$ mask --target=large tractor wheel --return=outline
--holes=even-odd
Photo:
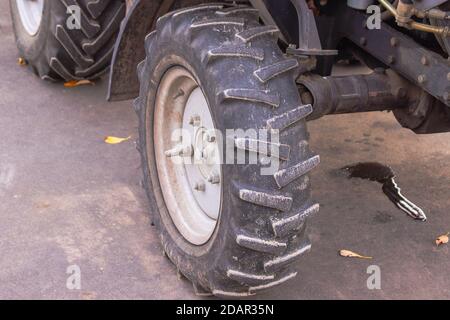
[[[140,137],[138,143],[142,156],[145,188],[149,196],[154,222],[159,231],[164,251],[182,274],[190,280],[199,291],[225,297],[242,297],[289,281],[297,275],[298,259],[311,248],[305,230],[307,217],[318,211],[319,205],[310,201],[310,185],[307,173],[318,164],[320,158],[309,151],[305,117],[312,111],[310,106],[302,106],[295,82],[298,60],[284,56],[277,44],[277,29],[271,26],[261,26],[256,9],[239,6],[204,5],[173,12],[159,19],[155,31],[148,35],[145,42],[147,57],[138,67],[140,82],[140,97],[134,102],[140,121]],[[280,133],[279,150],[277,154],[263,154],[255,147],[261,138],[238,138],[228,130],[271,129]],[[231,140],[234,161],[242,153],[248,157],[255,152],[260,152],[258,164],[222,164],[216,160],[221,150],[220,141]],[[281,165],[270,175],[262,174],[262,169],[277,158]]]
[[[66,80],[93,79],[98,77],[108,70],[112,56],[115,38],[126,10],[125,3],[121,0],[10,0],[10,5],[15,35],[18,48],[21,55],[31,66],[36,74],[44,80]]]

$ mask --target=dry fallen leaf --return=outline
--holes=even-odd
[[[27,65],[27,61],[23,58],[21,57],[19,58],[18,59],[18,65],[23,66]]]
[[[130,136],[126,138],[115,137],[111,136],[107,136],[104,141],[108,144],[118,144],[128,140],[131,139],[131,136]]]
[[[442,245],[440,244],[445,244],[449,243],[449,237],[450,233],[447,233],[447,234],[439,236],[436,240],[436,242],[435,240],[437,246]]]
[[[64,87],[71,88],[83,85],[90,85],[88,84],[94,85],[95,83],[89,80],[72,80],[64,83]]]
[[[364,256],[361,255],[351,251],[347,250],[340,250],[339,254],[343,257],[357,258],[364,259],[372,259],[372,257]]]

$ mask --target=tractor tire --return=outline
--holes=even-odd
[[[298,259],[311,248],[306,231],[306,219],[319,210],[319,205],[310,200],[310,180],[307,173],[319,164],[319,156],[310,152],[305,118],[313,111],[310,105],[302,105],[295,80],[298,75],[298,60],[284,56],[277,43],[278,31],[275,27],[260,25],[258,10],[249,7],[220,5],[205,5],[174,11],[160,18],[154,31],[147,36],[145,44],[147,58],[137,67],[140,81],[140,95],[133,104],[139,119],[139,137],[137,144],[141,157],[144,177],[143,184],[150,201],[152,220],[159,233],[164,252],[184,276],[192,282],[197,293],[211,294],[221,297],[244,297],[292,280],[297,274]],[[194,243],[187,239],[176,224],[171,211],[174,203],[181,208],[185,206],[181,192],[169,190],[164,183],[174,172],[161,173],[160,167],[164,161],[156,145],[165,138],[154,133],[157,127],[170,126],[172,119],[160,119],[158,107],[180,121],[180,113],[164,109],[171,108],[173,101],[183,100],[189,93],[180,82],[174,86],[178,91],[159,90],[173,68],[184,70],[185,77],[193,78],[204,95],[216,129],[226,138],[226,129],[269,129],[279,133],[280,165],[272,175],[261,174],[261,169],[268,164],[262,158],[255,164],[222,164],[220,213],[214,231],[205,243]],[[247,156],[254,151],[249,140],[233,145],[233,149]],[[173,182],[174,190],[180,186]]]
[[[119,30],[121,21],[125,15],[126,7],[124,1],[102,0],[10,0],[10,6],[15,36],[20,55],[32,68],[39,77],[45,80],[56,81],[61,80],[66,81],[98,78],[108,71],[114,48],[115,37]],[[70,6],[77,6],[80,10],[75,12],[80,14],[79,28],[77,28],[76,21],[70,18],[78,16],[67,13]]]

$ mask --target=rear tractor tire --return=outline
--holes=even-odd
[[[112,56],[116,36],[119,30],[121,21],[125,15],[126,6],[124,0],[10,0],[10,7],[16,41],[21,57],[26,60],[33,70],[41,79],[54,81],[61,80],[65,81],[98,78],[108,70]],[[76,8],[73,15],[67,13],[69,7]],[[81,20],[72,20],[79,16]]]
[[[147,57],[138,67],[140,82],[140,96],[134,103],[139,119],[140,138],[137,143],[141,153],[144,183],[150,202],[153,221],[159,232],[164,251],[180,272],[193,283],[198,292],[206,292],[223,297],[244,297],[292,280],[297,274],[298,259],[311,248],[306,232],[306,219],[319,210],[319,205],[310,200],[310,184],[308,174],[319,162],[319,157],[309,150],[305,118],[312,110],[310,105],[302,105],[295,82],[298,69],[298,60],[284,56],[277,44],[278,30],[272,26],[263,26],[259,22],[257,9],[240,6],[204,5],[169,13],[158,20],[156,30],[147,36],[145,44]],[[258,151],[254,147],[260,137],[255,140],[227,135],[227,129],[269,129],[279,131],[279,151],[277,155],[260,154],[256,164],[207,164],[209,151],[221,150],[208,132],[219,132],[224,140],[233,139],[233,150],[248,157]],[[270,175],[261,174],[267,163],[267,159],[280,160],[280,166]],[[188,142],[172,135],[178,129],[185,129],[194,137]],[[197,164],[186,160],[199,159],[207,159]],[[197,142],[202,140],[204,148],[198,147]],[[183,160],[175,164],[174,158]]]

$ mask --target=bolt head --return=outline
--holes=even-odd
[[[367,44],[367,39],[365,37],[361,37],[360,39],[360,43],[363,47],[364,46]]]
[[[428,58],[425,56],[424,55],[421,59],[421,60],[422,65],[426,65],[425,66],[429,64]]]
[[[218,175],[219,174],[213,173],[207,178],[208,182],[212,184],[216,184],[220,183],[220,176]]]
[[[206,186],[205,183],[201,182],[197,182],[196,184],[195,182],[194,188],[196,191],[203,192],[206,190]]]
[[[200,116],[196,115],[197,116],[192,116],[189,121],[189,124],[193,126],[199,126],[200,124],[201,119]]]
[[[394,37],[393,36],[390,40],[390,43],[392,47],[396,47],[397,46],[399,42],[398,38]]]
[[[389,55],[387,60],[389,64],[391,64],[395,63],[395,57],[393,55]]]
[[[422,74],[423,75],[419,75],[418,78],[418,82],[421,84],[425,83],[427,79],[426,80],[426,75]]]

